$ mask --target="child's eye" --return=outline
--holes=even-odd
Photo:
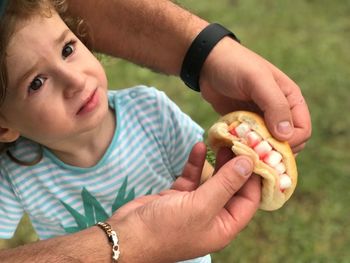
[[[31,92],[39,90],[44,83],[45,82],[45,78],[41,77],[35,77],[31,83],[30,84],[28,88],[28,91]]]
[[[62,50],[62,56],[63,58],[67,58],[69,56],[73,53],[75,49],[74,44],[71,40],[69,43],[65,44],[65,45]]]

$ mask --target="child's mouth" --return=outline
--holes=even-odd
[[[97,106],[99,99],[99,97],[97,93],[97,87],[91,94],[86,101],[85,101],[76,114],[77,115],[79,115],[90,112]]]

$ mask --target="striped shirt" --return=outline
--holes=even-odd
[[[34,159],[41,150],[44,156],[39,163],[33,166],[27,166],[19,165],[9,159],[6,154],[0,154],[0,238],[11,238],[19,221],[25,212],[29,215],[32,223],[40,239],[45,239],[78,231],[93,225],[97,222],[106,220],[114,211],[127,202],[141,195],[159,192],[170,187],[175,178],[180,175],[193,145],[197,142],[202,140],[203,130],[176,106],[164,93],[148,87],[139,86],[132,88],[115,91],[109,91],[109,106],[115,110],[117,122],[117,126],[112,141],[101,160],[94,167],[82,168],[66,164],[57,158],[50,150],[24,138],[20,138],[10,149],[11,153],[18,159],[28,161]],[[189,261],[192,262],[210,262],[210,257]]]

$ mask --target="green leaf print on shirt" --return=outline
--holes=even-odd
[[[116,197],[112,205],[111,214],[109,215],[95,197],[84,187],[81,192],[82,200],[84,208],[85,216],[74,209],[69,205],[62,201],[61,202],[67,210],[73,217],[76,223],[76,226],[68,227],[64,227],[66,233],[74,233],[81,230],[94,225],[98,222],[107,220],[115,211],[126,203],[134,199],[135,199],[135,188],[133,188],[127,193],[128,178],[126,177],[122,185],[117,193]],[[152,193],[152,188],[150,188],[146,194],[147,195]]]

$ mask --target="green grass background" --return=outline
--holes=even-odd
[[[266,58],[295,80],[301,88],[311,111],[313,127],[313,135],[304,151],[298,156],[299,182],[295,193],[285,207],[275,212],[267,212],[259,211],[245,230],[224,250],[213,255],[214,262],[260,262],[264,263],[285,262],[350,262],[350,213],[349,209],[350,199],[350,117],[350,0],[295,0],[291,1],[261,0],[233,0],[197,1],[181,0],[180,4],[209,21],[221,23],[235,32],[241,39],[244,45]],[[106,67],[111,87],[120,88],[140,84],[155,86],[163,90],[186,112],[206,129],[216,120],[217,116],[207,104],[203,102],[198,94],[189,90],[176,78],[159,75],[150,71],[116,59],[104,58],[103,62]],[[35,236],[25,217],[14,237],[11,241],[0,241],[0,247],[11,247],[34,240]]]

